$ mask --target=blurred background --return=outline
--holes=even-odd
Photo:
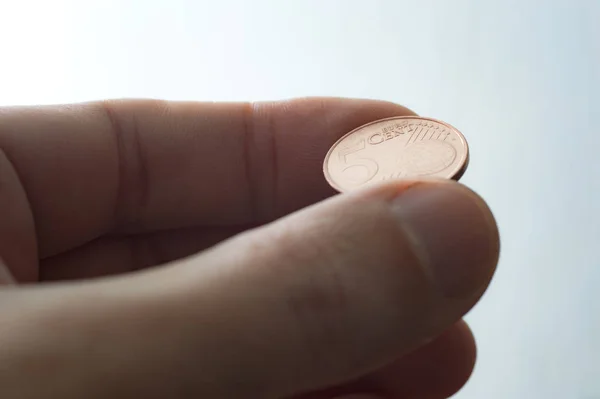
[[[600,117],[600,1],[596,0],[417,0],[194,1],[190,0],[16,1],[0,0],[0,105],[59,103],[118,97],[148,97],[181,100],[260,100],[319,95],[376,98],[402,103],[422,115],[446,120],[464,133],[472,149],[472,161],[463,181],[488,200],[499,221],[503,246],[499,270],[487,294],[467,317],[479,342],[479,359],[472,379],[456,397],[460,399],[551,398],[600,399],[600,123],[594,119]]]

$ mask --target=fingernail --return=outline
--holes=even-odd
[[[468,297],[487,283],[493,273],[498,257],[498,239],[497,230],[493,217],[486,204],[475,194],[463,186],[456,183],[435,182],[412,185],[396,197],[393,204],[394,212],[407,234],[413,241],[416,253],[434,281],[445,296],[455,298]]]

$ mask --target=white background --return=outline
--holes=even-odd
[[[460,129],[471,143],[472,163],[463,181],[488,199],[499,221],[503,244],[500,267],[489,291],[468,317],[477,337],[480,353],[474,376],[457,398],[600,399],[600,126],[596,119],[600,116],[600,0],[524,0],[352,1],[348,0],[196,1],[189,0],[17,1],[0,0],[0,104],[32,104],[79,101],[113,97],[153,97],[183,100],[250,100],[322,95],[377,98],[399,102],[424,115],[446,120]]]

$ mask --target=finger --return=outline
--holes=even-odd
[[[467,324],[461,320],[431,342],[402,357],[369,375],[352,382],[318,392],[299,396],[295,399],[326,399],[348,395],[367,394],[387,398],[418,399],[424,398],[431,399],[445,399],[456,393],[468,380],[475,364],[476,350],[473,336]]]
[[[329,146],[345,132],[366,122],[388,116],[412,114],[405,108],[391,103],[376,101],[314,98],[270,103],[202,103],[147,101],[110,101],[64,106],[0,109],[0,146],[11,160],[25,190],[35,219],[41,257],[47,257],[79,245],[113,230],[146,231],[194,226],[201,224],[239,224],[269,220],[333,194],[322,177],[321,163]]]
[[[380,392],[385,392],[387,397],[413,399],[420,399],[424,397],[429,399],[444,399],[453,395],[461,389],[468,380],[474,368],[476,357],[476,348],[474,338],[467,324],[461,321],[454,325],[435,340],[411,353],[389,366],[367,378],[367,383]]]
[[[253,226],[225,226],[215,227],[187,228],[150,233],[120,236],[110,236],[102,237],[73,250],[42,260],[40,264],[40,281],[57,281],[87,279],[101,277],[135,271],[163,264],[193,255]]]
[[[427,183],[385,184],[357,193],[337,196],[259,229],[243,233],[198,256],[164,267],[124,277],[105,279],[92,283],[17,290],[23,304],[18,315],[12,314],[12,326],[0,346],[0,363],[17,365],[0,376],[0,386],[15,387],[28,363],[22,359],[36,359],[36,364],[47,364],[47,355],[54,366],[39,376],[28,374],[37,384],[19,384],[25,388],[47,393],[49,386],[61,397],[78,397],[91,390],[104,397],[222,397],[281,398],[338,385],[368,375],[410,352],[456,323],[477,302],[491,278],[498,258],[498,236],[493,217],[479,197],[457,183]],[[49,321],[53,328],[38,328]]]
[[[0,267],[0,284],[17,281],[22,282],[36,281],[38,277],[38,254],[34,220],[27,201],[27,196],[9,159],[0,148],[0,257],[2,261]],[[0,122],[0,133],[3,126]]]
[[[367,379],[372,387],[380,388],[379,392],[385,392],[387,397],[395,398],[418,399],[424,398],[437,399],[443,399],[448,398],[460,390],[468,380],[474,368],[476,357],[476,348],[473,336],[467,324],[462,321],[454,325],[435,340],[411,353],[379,372],[375,373]]]
[[[409,184],[402,189],[393,184],[376,187],[355,195],[344,195],[294,215],[259,231],[238,236],[211,251],[209,264],[215,264],[215,280],[208,279],[202,297],[211,298],[212,305],[224,303],[218,314],[237,315],[224,331],[219,328],[218,335],[232,346],[212,360],[252,371],[243,382],[274,397],[285,396],[351,380],[374,371],[414,349],[426,340],[436,336],[460,319],[478,299],[491,278],[498,256],[497,230],[487,207],[475,194],[460,185],[447,182]],[[227,338],[229,331],[244,331],[244,339]],[[249,265],[244,265],[243,259],[252,259]]]

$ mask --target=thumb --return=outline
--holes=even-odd
[[[216,383],[211,388],[214,397],[283,397],[344,382],[377,369],[436,336],[458,321],[479,299],[491,278],[497,262],[499,247],[496,225],[487,205],[473,192],[458,183],[433,181],[382,185],[361,192],[337,196],[261,228],[237,236],[201,256],[181,263],[173,296],[181,299],[188,312],[185,320],[196,320],[185,328],[194,341],[188,352],[203,358],[203,375]],[[188,376],[199,383],[195,372]]]
[[[443,182],[385,184],[360,192],[337,196],[266,226],[234,237],[209,251],[167,267],[128,277],[66,287],[52,287],[29,294],[27,301],[29,312],[37,315],[34,296],[45,298],[43,320],[54,328],[44,330],[42,339],[31,339],[40,330],[26,322],[12,322],[13,331],[21,330],[16,325],[29,326],[27,334],[14,334],[16,343],[0,347],[25,349],[0,352],[0,362],[15,362],[14,356],[30,357],[48,353],[54,366],[26,388],[44,390],[44,380],[61,397],[174,397],[220,397],[281,398],[349,381],[393,361],[451,326],[474,305],[485,289],[495,269],[499,249],[497,228],[489,209],[477,195],[457,183]],[[0,384],[13,384],[20,374],[16,367],[13,378],[5,372]]]

